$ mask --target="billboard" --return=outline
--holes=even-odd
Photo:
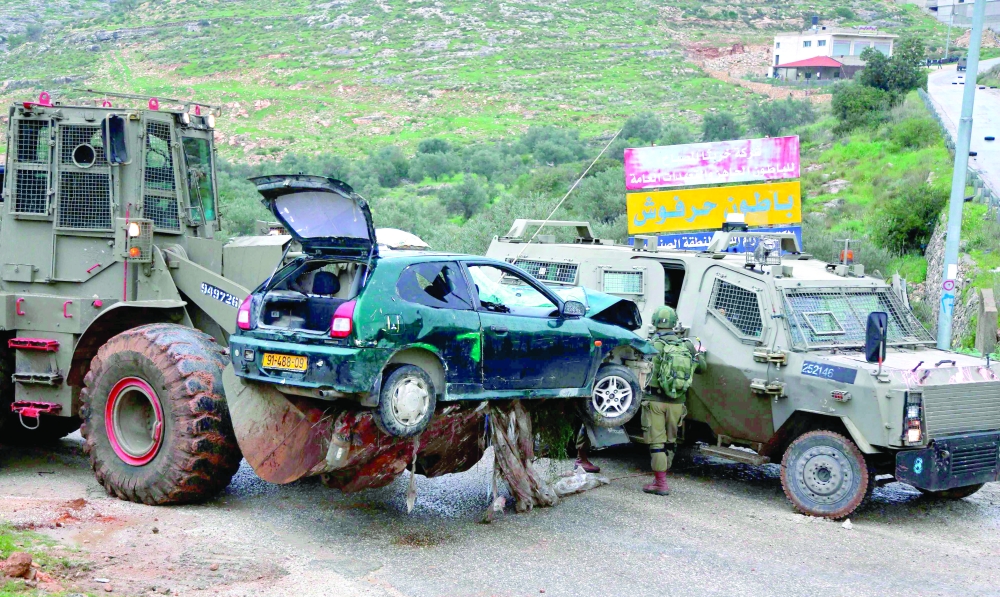
[[[710,231],[706,232],[693,232],[658,235],[658,246],[674,250],[697,251],[702,251],[706,250],[715,232]],[[760,239],[752,237],[738,236],[739,233],[734,233],[735,244],[731,245],[727,251],[737,253],[753,252]],[[802,226],[784,226],[780,227],[757,228],[752,231],[756,233],[790,233],[795,234],[801,248],[802,244]],[[635,239],[629,239],[631,245]]]
[[[798,178],[800,173],[799,140],[797,136],[782,137],[624,149],[626,190],[733,183]]]
[[[626,198],[629,235],[698,230],[719,230],[729,213],[743,213],[747,226],[782,226],[801,222],[801,191],[799,181],[788,182],[692,189],[627,193]]]

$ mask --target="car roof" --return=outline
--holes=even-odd
[[[460,261],[465,262],[469,261],[493,263],[504,265],[509,265],[502,261],[494,258],[474,255],[455,253],[441,252],[422,250],[393,250],[380,254],[379,260],[386,261],[395,261],[400,260],[413,263],[445,261]]]

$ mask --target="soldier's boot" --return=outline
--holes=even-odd
[[[581,468],[588,473],[599,473],[601,468],[589,461],[586,449],[580,448],[578,451],[578,456],[575,462],[575,466]]]
[[[666,472],[660,472],[654,472],[655,478],[653,482],[644,486],[643,489],[644,492],[662,496],[670,495],[670,490],[666,478]]]

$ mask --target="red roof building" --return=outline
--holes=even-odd
[[[815,79],[820,80],[846,78],[853,74],[853,71],[849,73],[845,71],[843,63],[828,56],[816,56],[773,66],[774,73],[777,78],[794,80],[801,79]]]

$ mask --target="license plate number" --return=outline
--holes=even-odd
[[[262,361],[263,368],[297,371],[306,371],[308,362],[307,357],[303,356],[290,355],[275,353],[264,353]]]

